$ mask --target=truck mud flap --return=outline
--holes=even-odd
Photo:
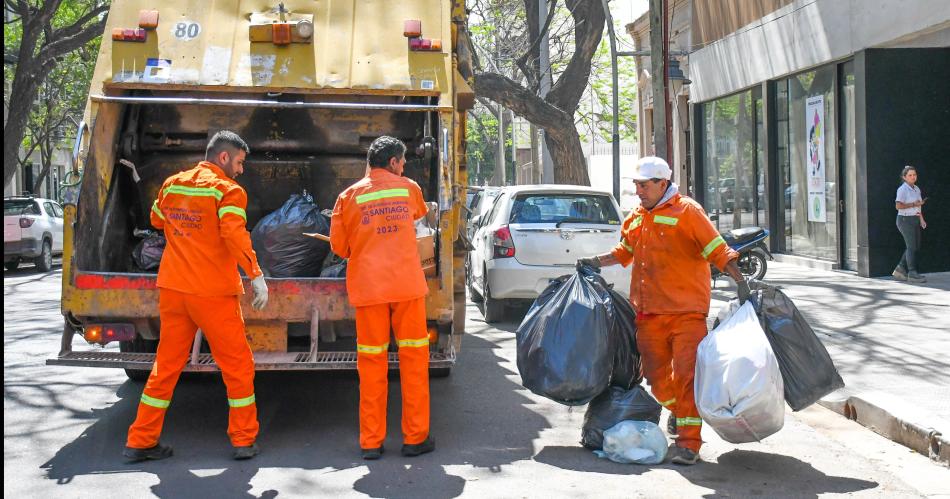
[[[270,353],[255,353],[255,370],[356,370],[356,352],[319,352],[311,356],[308,352]],[[87,352],[69,352],[58,357],[46,360],[47,365],[88,367],[117,368],[151,371],[156,353],[136,353],[105,351],[89,351]],[[207,372],[220,371],[210,354],[202,353],[185,366],[184,372]],[[435,368],[451,367],[456,361],[455,355],[436,352],[430,352],[430,367]],[[398,369],[398,353],[389,352],[389,369]]]

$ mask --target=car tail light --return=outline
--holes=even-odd
[[[130,341],[135,339],[135,330],[134,325],[126,323],[108,323],[106,324],[99,324],[89,325],[84,327],[83,336],[88,343],[98,343],[104,345],[113,341]]]
[[[28,228],[32,226],[35,220],[31,218],[20,218],[19,221],[19,226],[22,228]]]
[[[509,258],[515,256],[515,248],[509,227],[507,226],[502,226],[493,233],[494,258]]]

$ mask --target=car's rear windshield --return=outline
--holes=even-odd
[[[38,204],[32,200],[4,200],[3,203],[4,215],[20,215],[24,214],[39,215],[41,214]]]
[[[520,194],[515,198],[508,223],[582,223],[605,224],[620,224],[620,218],[609,196],[594,194],[568,193]]]

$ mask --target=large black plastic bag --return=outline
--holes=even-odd
[[[329,234],[329,222],[309,196],[294,194],[277,210],[263,217],[254,228],[251,234],[252,243],[262,269],[268,277],[316,277],[320,275],[322,264],[330,249],[328,243],[303,235],[303,233],[314,233]]]
[[[829,354],[811,327],[791,300],[778,288],[762,283],[757,283],[755,293],[758,306],[757,314],[774,353],[778,361],[784,384],[784,398],[793,411],[798,411],[814,403],[827,394],[844,387],[844,383],[835,367]]]
[[[582,429],[581,443],[585,447],[592,450],[600,450],[603,445],[603,432],[624,420],[650,421],[658,425],[662,406],[641,386],[637,385],[630,390],[615,386],[610,387],[591,401],[586,412]]]
[[[163,233],[150,231],[141,242],[138,243],[133,250],[132,255],[134,262],[141,270],[150,271],[158,269],[166,244],[166,240]]]
[[[613,355],[610,343],[610,319],[605,301],[609,299],[608,285],[598,273],[584,267],[572,275],[563,277],[552,282],[532,305],[517,331],[517,365],[524,386],[533,392],[565,405],[584,405],[608,387],[612,371]]]
[[[642,373],[640,357],[636,342],[636,313],[629,300],[615,290],[609,289],[610,299],[607,303],[612,324],[611,331],[611,339],[614,356],[613,368],[610,385],[630,389],[642,382]]]

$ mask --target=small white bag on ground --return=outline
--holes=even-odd
[[[707,423],[726,441],[736,443],[759,441],[781,429],[784,422],[784,406],[783,383],[777,360],[760,325],[752,303],[748,301],[727,318],[700,343],[697,352],[694,388],[697,408],[703,420]]]
[[[625,464],[658,464],[664,461],[668,447],[666,437],[656,424],[650,421],[624,420],[603,432],[603,450],[593,451],[598,457]]]

